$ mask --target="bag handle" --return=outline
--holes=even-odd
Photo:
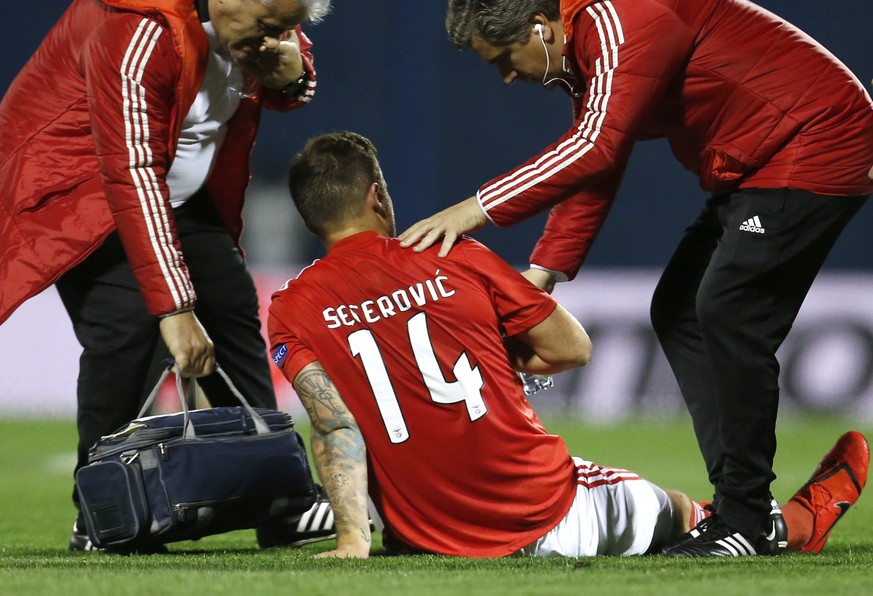
[[[171,359],[166,359],[167,366],[153,389],[145,401],[137,417],[138,418],[145,416],[151,408],[162,385],[171,372],[175,371],[177,390],[182,405],[184,425],[184,438],[195,438],[196,434],[194,427],[190,420],[189,408],[188,404],[190,399],[192,404],[197,384],[196,378],[190,378],[187,397],[182,382],[181,368]],[[216,362],[215,370],[224,380],[231,392],[240,402],[252,418],[257,435],[263,435],[271,433],[268,425],[264,420],[254,409],[235,386],[225,371]]]

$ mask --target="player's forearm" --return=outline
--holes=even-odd
[[[513,369],[519,372],[546,375],[558,373],[568,369],[585,365],[576,359],[553,361],[548,361],[534,353],[530,346],[514,338],[507,338],[505,342],[510,360]]]
[[[562,306],[557,305],[552,314],[539,324],[528,330],[508,339],[506,345],[510,360],[518,371],[539,374],[553,374],[573,368],[587,365],[591,359],[592,347],[590,339],[581,324]]]
[[[340,428],[323,435],[314,433],[312,439],[313,457],[321,480],[326,490],[333,510],[337,536],[337,549],[358,549],[360,556],[365,556],[369,550],[371,541],[368,507],[366,452],[362,436],[356,428]]]
[[[293,385],[309,416],[312,425],[311,434],[312,456],[334,512],[338,550],[344,550],[343,556],[367,557],[371,541],[368,510],[366,451],[363,439],[355,419],[342,399],[332,381],[319,362],[313,362],[302,369],[294,379]]]

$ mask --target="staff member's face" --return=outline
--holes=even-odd
[[[541,84],[544,79],[559,76],[561,60],[560,49],[556,59],[547,60],[546,51],[553,51],[549,44],[545,47],[536,33],[532,30],[531,37],[523,42],[517,42],[506,44],[496,44],[485,40],[475,33],[471,39],[471,47],[484,61],[497,67],[504,82],[509,85],[517,80]],[[550,72],[546,73],[548,67]]]
[[[266,38],[280,39],[283,34],[300,24],[308,16],[297,0],[209,0],[209,16],[219,39],[233,59],[241,63],[258,60],[260,48]]]

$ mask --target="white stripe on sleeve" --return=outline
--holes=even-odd
[[[168,203],[161,194],[159,183],[153,168],[153,156],[150,145],[150,136],[145,89],[142,85],[143,74],[162,30],[155,21],[143,18],[131,40],[120,69],[125,138],[129,156],[129,172],[138,196],[149,235],[151,246],[160,267],[177,309],[192,304],[194,295],[190,282],[181,272],[182,257],[173,244],[173,234],[169,222]]]
[[[520,168],[509,175],[480,190],[478,194],[481,206],[487,212],[491,209],[515,197],[535,185],[565,169],[593,149],[607,114],[607,108],[612,92],[613,74],[619,63],[619,48],[625,41],[623,29],[612,3],[607,0],[588,7],[586,12],[593,20],[601,42],[602,54],[595,62],[596,74],[590,81],[589,94],[586,110],[574,134],[530,165]]]

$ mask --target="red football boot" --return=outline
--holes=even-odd
[[[866,483],[869,461],[869,444],[861,432],[849,431],[840,437],[833,447],[824,457],[807,483],[797,491],[790,501],[797,503],[813,514],[811,537],[805,545],[800,548],[801,552],[819,552],[825,544],[833,527],[851,506],[856,502]]]

